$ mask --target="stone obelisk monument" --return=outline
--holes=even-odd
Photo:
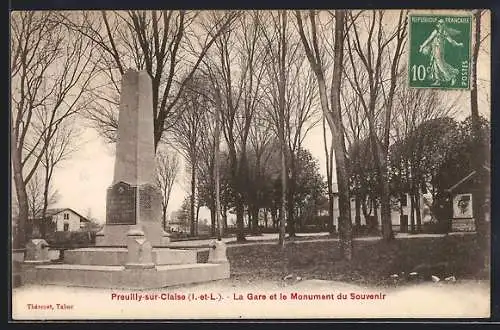
[[[114,173],[112,184],[107,190],[106,211],[106,222],[102,231],[97,234],[96,245],[101,246],[127,246],[127,235],[143,236],[154,246],[164,246],[168,244],[168,235],[163,230],[161,223],[161,194],[155,182],[155,158],[153,113],[151,80],[146,71],[137,71],[129,69],[122,77],[121,93]]]

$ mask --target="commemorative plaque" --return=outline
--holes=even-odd
[[[113,225],[123,224],[130,225],[136,224],[136,217],[137,213],[136,206],[136,190],[137,188],[123,182],[119,182],[109,188],[107,192],[106,220],[106,224]]]

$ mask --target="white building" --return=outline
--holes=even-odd
[[[401,213],[399,207],[398,201],[393,200],[391,205],[398,205],[398,207],[391,209],[391,219],[393,230],[400,232],[401,230]],[[410,196],[406,193],[406,204],[403,198],[402,213],[406,219],[406,223],[409,232],[410,221],[411,205],[410,200]],[[334,202],[334,224],[338,230],[338,220],[339,214],[338,201],[338,197],[335,197]],[[355,199],[351,197],[351,219],[353,224],[355,223],[356,209]],[[424,221],[423,212],[424,204],[422,194],[420,194],[420,205],[422,218],[422,222]],[[361,225],[366,225],[367,222],[362,211],[360,210]],[[381,226],[380,215],[380,205],[377,211],[378,220],[377,220],[379,227]],[[372,209],[370,215],[373,216],[375,211]]]
[[[90,221],[75,211],[69,208],[56,208],[52,209],[47,209],[45,217],[45,222],[50,222],[54,225],[56,231],[68,231],[70,232],[79,231],[87,225]]]

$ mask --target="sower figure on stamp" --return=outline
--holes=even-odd
[[[460,33],[460,32],[454,29],[446,27],[445,23],[443,19],[439,19],[437,22],[436,27],[429,36],[420,46],[419,51],[424,54],[430,56],[430,64],[428,68],[429,75],[434,81],[433,85],[436,86],[441,84],[441,82],[449,82],[451,86],[454,86],[456,82],[456,77],[460,71],[445,61],[445,41],[447,41],[451,44],[458,47],[462,47],[463,43],[456,41],[451,37]]]

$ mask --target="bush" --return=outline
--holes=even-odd
[[[279,228],[275,228],[270,227],[266,228],[260,228],[260,233],[267,234],[277,233],[279,232]]]
[[[370,227],[366,225],[359,225],[359,226],[354,224],[352,227],[352,230],[353,236],[362,236],[379,235],[380,233],[379,229],[377,228]]]
[[[90,231],[68,232],[70,231],[58,231],[51,237],[47,239],[48,242],[51,247],[62,248],[73,248],[86,247],[95,245],[96,239],[96,232]]]
[[[329,228],[324,228],[323,226],[315,225],[306,225],[296,231],[298,232],[296,233],[317,233],[329,231]],[[336,232],[337,229],[335,225],[333,227],[333,232]]]
[[[431,221],[429,222],[424,222],[422,227],[422,231],[423,233],[436,234],[440,234],[447,233],[448,231],[448,223],[444,221]]]

